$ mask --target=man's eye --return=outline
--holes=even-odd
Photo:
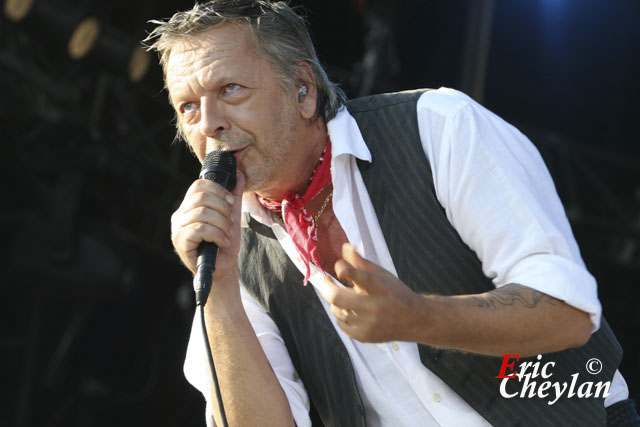
[[[241,86],[237,84],[232,84],[234,83],[225,85],[225,92],[230,93],[234,92],[241,88]]]
[[[190,113],[196,111],[198,107],[198,103],[194,102],[187,102],[181,105],[181,113],[184,114]]]

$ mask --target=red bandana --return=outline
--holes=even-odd
[[[322,269],[317,253],[317,225],[312,215],[311,216],[303,205],[310,201],[331,182],[330,166],[331,162],[331,142],[328,138],[326,146],[311,176],[307,190],[303,195],[292,192],[288,193],[282,202],[270,200],[257,195],[258,199],[262,206],[277,213],[281,213],[287,230],[299,252],[301,257],[307,268],[304,285],[306,285],[310,276],[310,260]]]

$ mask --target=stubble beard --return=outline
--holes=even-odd
[[[253,145],[253,153],[248,153],[260,158],[251,165],[247,165],[243,171],[246,179],[245,191],[258,192],[272,188],[291,168],[288,164],[289,154],[293,146],[296,142],[296,125],[292,115],[281,109],[276,115],[273,122],[279,124],[273,128],[269,134],[264,136],[263,143],[259,146]],[[254,136],[253,141],[257,141]]]

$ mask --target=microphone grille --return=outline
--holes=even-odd
[[[236,180],[236,159],[233,152],[217,150],[207,154],[203,162],[200,174],[200,178],[211,180],[223,186],[228,190],[231,191],[235,188]]]
[[[235,172],[236,164],[236,160],[233,152],[220,150],[216,150],[208,153],[204,159],[202,169],[208,169],[214,167],[220,167],[226,170]]]

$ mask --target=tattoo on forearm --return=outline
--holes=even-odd
[[[526,308],[534,308],[542,303],[549,304],[554,306],[558,306],[562,303],[556,299],[536,290],[519,285],[508,285],[490,292],[487,295],[471,297],[479,308],[497,309],[501,306],[514,306],[518,302]]]

